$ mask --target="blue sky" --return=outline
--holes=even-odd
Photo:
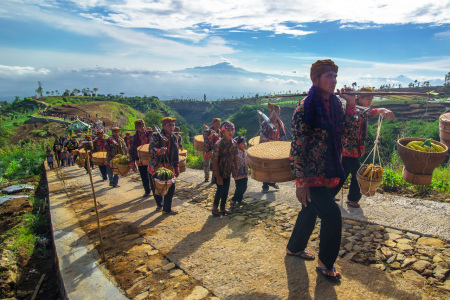
[[[155,1],[133,0],[78,0],[74,1],[38,0],[20,1],[2,0],[0,14],[0,100],[33,95],[40,80],[45,91],[98,88],[100,93],[158,96],[162,99],[181,98],[202,98],[206,92],[208,99],[216,99],[288,91],[306,91],[310,86],[309,66],[318,59],[332,58],[340,67],[338,85],[378,86],[387,83],[407,85],[410,81],[428,81],[432,84],[443,84],[444,77],[450,70],[450,1],[425,0],[421,1],[388,0],[358,1],[338,0],[332,1],[219,0],[165,0]],[[211,68],[206,73],[190,72],[192,68],[217,65],[226,62],[230,70],[241,68],[248,71],[244,74],[220,73]]]

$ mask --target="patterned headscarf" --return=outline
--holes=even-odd
[[[233,123],[228,121],[225,121],[221,126],[221,131],[223,131],[227,129],[232,129],[230,128],[234,129],[235,127]]]

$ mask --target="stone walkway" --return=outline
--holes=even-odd
[[[386,209],[382,220],[376,224],[345,219],[341,252],[337,264],[344,277],[339,284],[332,284],[315,272],[315,263],[291,257],[286,257],[284,253],[286,242],[295,221],[299,206],[297,201],[293,199],[294,191],[292,183],[281,183],[282,190],[265,194],[260,193],[261,184],[250,179],[247,195],[247,205],[234,211],[230,217],[213,218],[209,210],[215,189],[201,182],[202,172],[189,169],[178,179],[175,204],[180,211],[179,215],[166,217],[155,213],[153,199],[139,200],[139,196],[142,192],[137,174],[121,179],[119,189],[109,189],[105,183],[96,182],[97,198],[101,208],[101,217],[114,216],[115,222],[132,227],[156,249],[192,277],[201,281],[210,292],[222,299],[309,299],[316,298],[353,299],[419,299],[425,296],[436,299],[449,296],[450,283],[448,277],[450,258],[449,244],[443,239],[422,236],[430,235],[428,226],[422,233],[419,226],[403,231],[391,227],[406,229],[409,223],[395,223],[398,216],[394,210]],[[63,169],[66,184],[77,186],[90,194],[90,183],[83,170],[72,168]],[[372,201],[388,201],[368,198],[362,201],[362,212],[367,220],[381,219],[371,205]],[[433,230],[435,234],[445,230],[438,228],[449,228],[448,203],[436,212],[436,219],[447,213],[447,218]],[[317,226],[310,242],[310,248],[316,253],[318,240]],[[359,214],[342,208],[345,217]],[[418,210],[412,217],[418,222],[421,216]]]

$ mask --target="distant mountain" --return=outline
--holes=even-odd
[[[219,63],[214,65],[206,66],[200,66],[192,68],[187,68],[183,70],[178,71],[176,72],[191,73],[206,73],[229,74],[233,73],[236,74],[236,73],[243,74],[248,74],[253,73],[244,69],[237,67],[234,66],[228,62],[222,62],[224,63]]]

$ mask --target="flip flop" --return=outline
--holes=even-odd
[[[307,260],[313,260],[315,259],[315,255],[313,253],[311,257],[307,256],[303,256],[305,255],[312,254],[306,249],[302,251],[297,253],[290,253],[286,252],[286,254],[290,256],[294,256]]]
[[[316,266],[316,271],[319,273],[328,280],[332,281],[336,281],[341,279],[342,278],[341,274],[340,274],[336,276],[332,276],[324,273],[323,271],[331,271],[336,272],[336,268],[333,266],[334,267],[330,270],[325,267]]]
[[[351,201],[346,201],[346,204],[350,206],[355,208],[359,208],[360,206],[361,205],[357,202]]]

